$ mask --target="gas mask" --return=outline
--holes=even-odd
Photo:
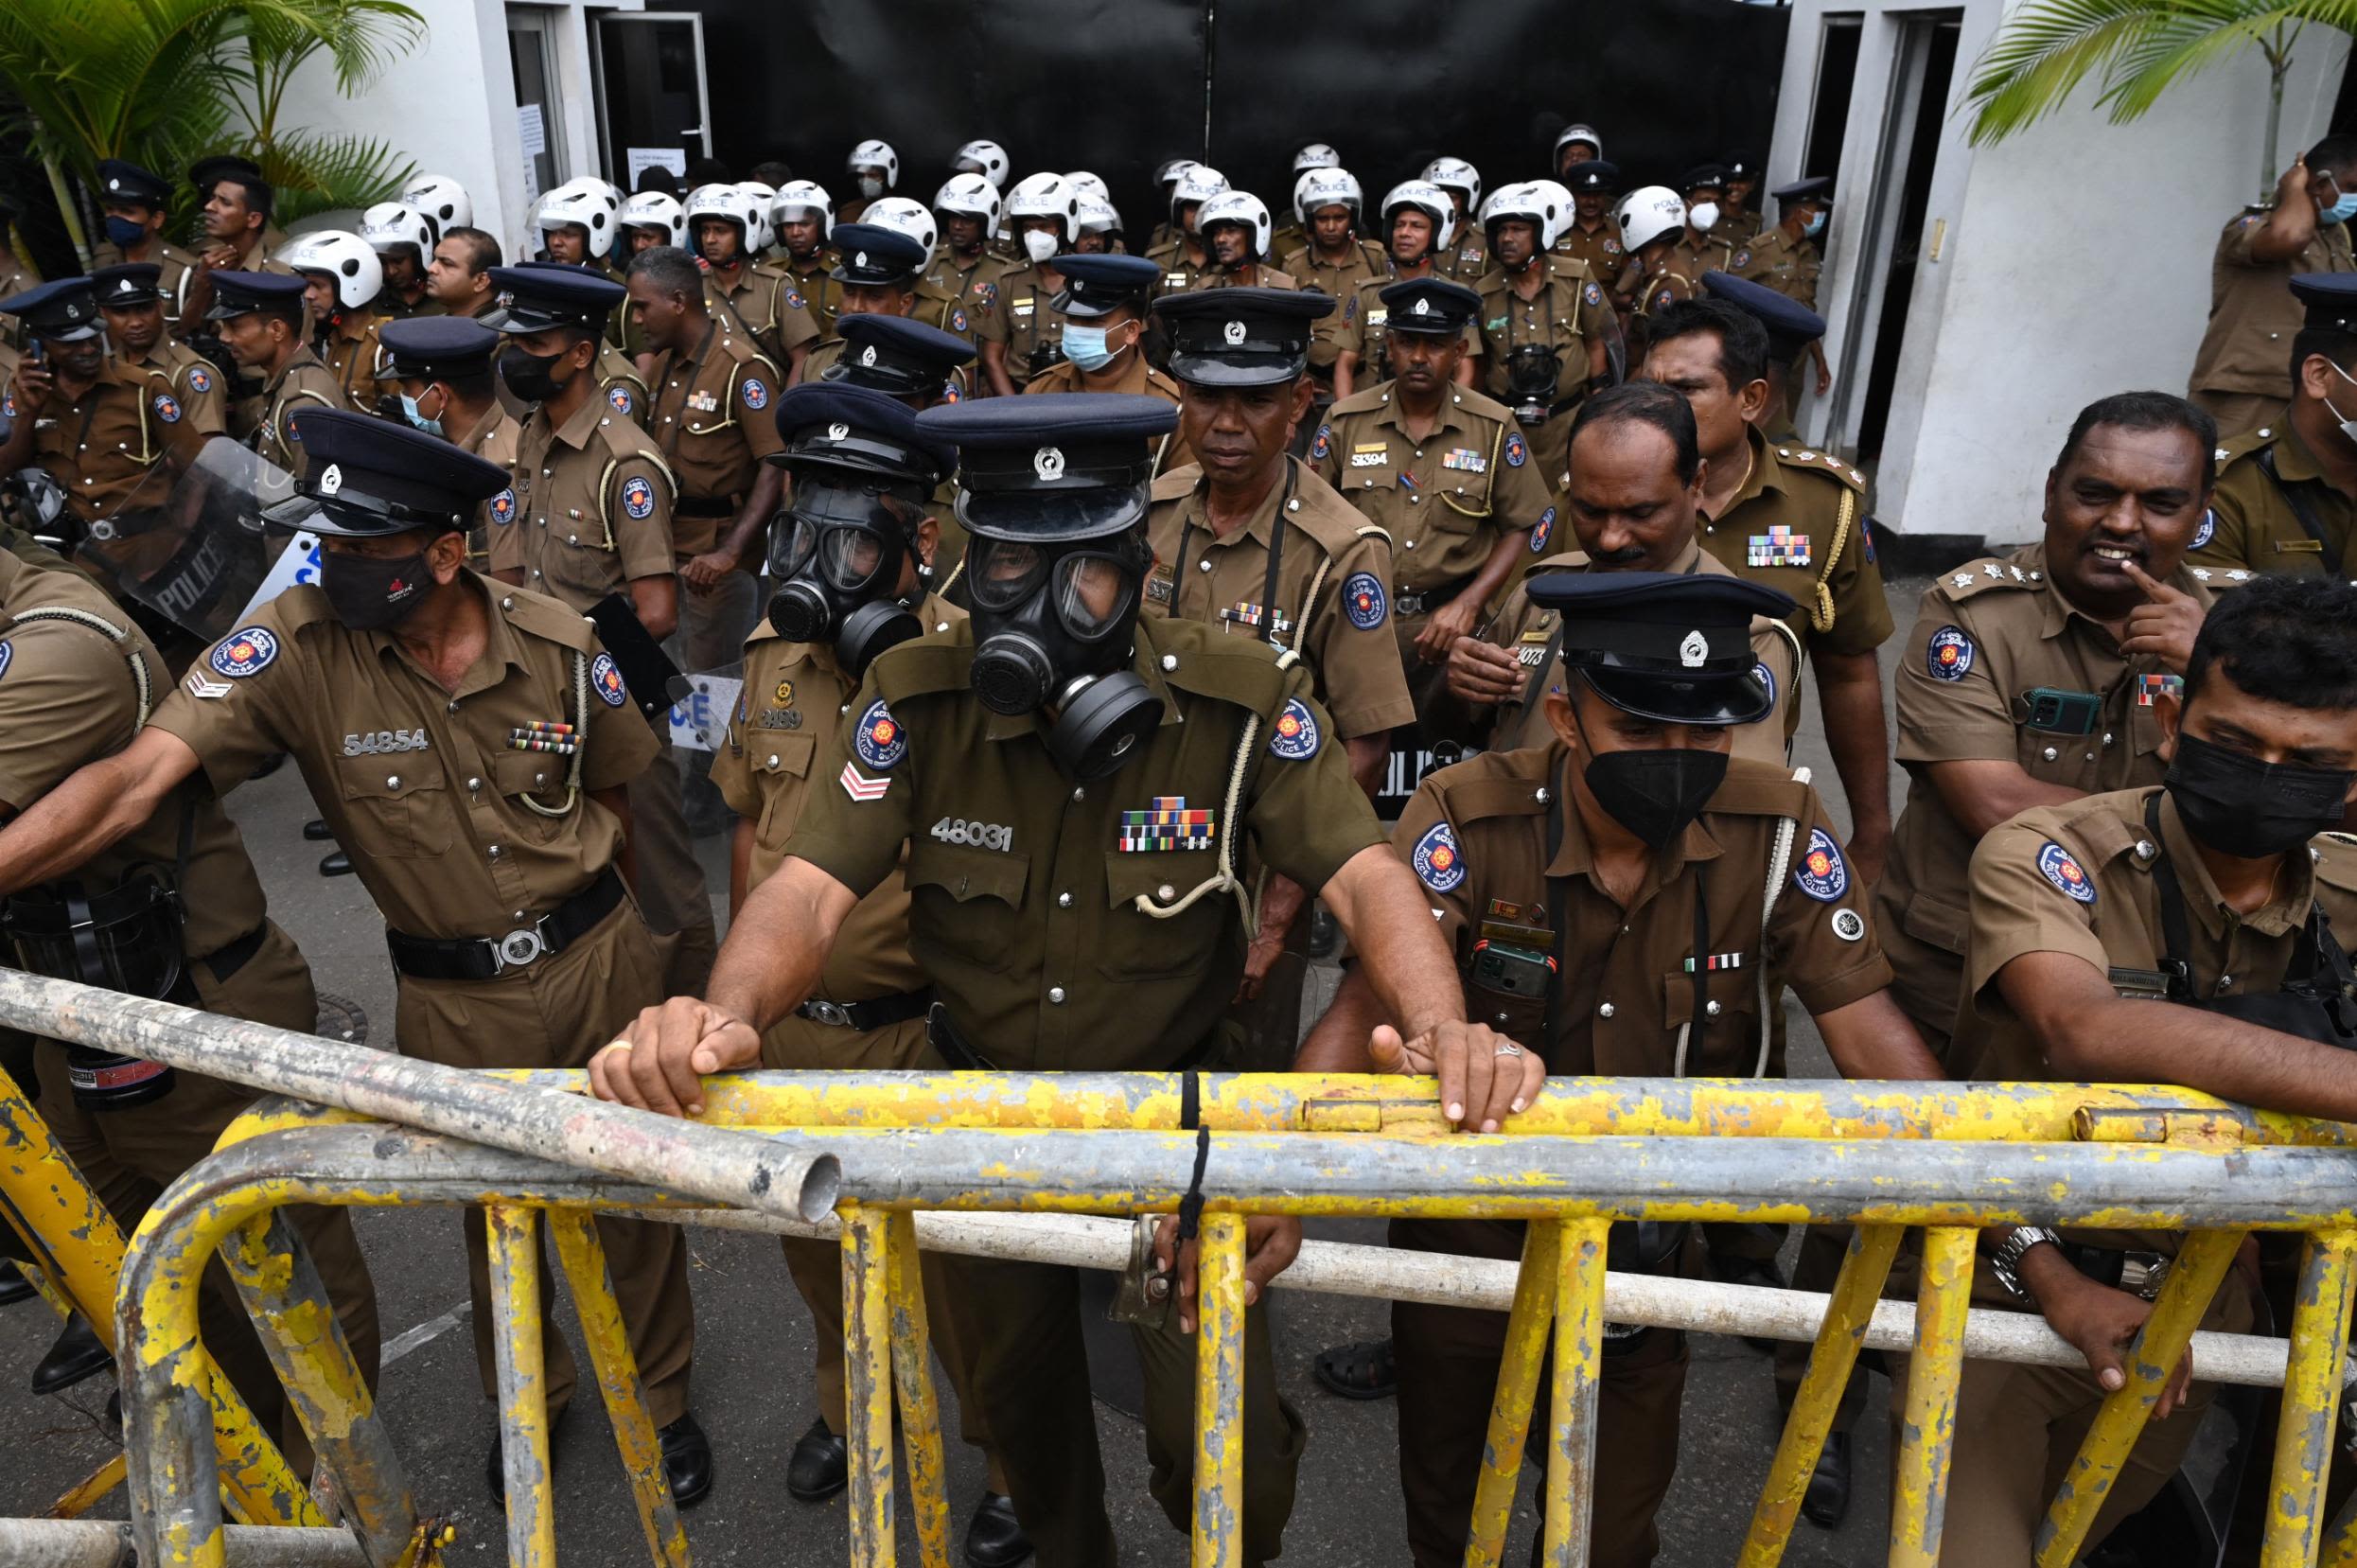
[[[904,562],[913,552],[913,529],[886,501],[889,496],[912,510],[922,503],[918,484],[838,468],[804,467],[794,474],[794,506],[775,530],[767,568],[780,586],[768,608],[769,622],[782,637],[796,643],[833,643],[839,668],[856,679],[882,651],[923,634],[923,624],[898,591]]]
[[[976,535],[971,542],[966,573],[976,649],[970,678],[981,702],[994,712],[1013,716],[1051,709],[1054,718],[1046,743],[1061,770],[1082,784],[1111,776],[1162,720],[1163,704],[1129,667],[1143,577],[1152,557],[1140,528],[1115,536],[1043,545]]]
[[[1542,344],[1525,344],[1511,350],[1506,359],[1508,387],[1506,400],[1520,422],[1525,425],[1543,425],[1557,394],[1560,369],[1555,349]]]

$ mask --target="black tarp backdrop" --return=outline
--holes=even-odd
[[[1688,166],[1739,148],[1766,153],[1789,16],[1785,7],[1723,0],[1361,0],[1346,12],[1310,14],[1285,0],[707,0],[659,7],[703,14],[716,154],[738,173],[776,155],[843,198],[848,149],[869,135],[890,141],[904,161],[899,192],[929,202],[958,144],[986,134],[1008,147],[1017,174],[1087,167],[1106,178],[1130,226],[1140,235],[1160,218],[1152,169],[1170,156],[1204,157],[1285,219],[1293,150],[1312,139],[1333,143],[1372,199],[1442,152],[1469,159],[1489,184],[1545,175],[1554,134],[1574,118],[1598,126],[1613,160],[1639,181],[1668,181]]]

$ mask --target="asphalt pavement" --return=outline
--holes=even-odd
[[[816,1414],[811,1325],[773,1243],[748,1234],[691,1231],[691,1279],[699,1320],[695,1406],[717,1447],[717,1483],[712,1497],[685,1518],[698,1564],[827,1563],[847,1560],[845,1500],[800,1505],[783,1488],[787,1453]],[[469,1564],[502,1560],[503,1528],[481,1475],[493,1418],[474,1367],[457,1215],[449,1211],[367,1209],[356,1219],[378,1289],[387,1351],[379,1401],[398,1441],[420,1511],[449,1516],[459,1532],[449,1560]],[[1388,1332],[1384,1304],[1277,1291],[1272,1303],[1281,1394],[1304,1413],[1311,1433],[1283,1560],[1306,1568],[1404,1564],[1394,1402],[1338,1400],[1312,1382],[1310,1361],[1323,1347]],[[1694,1337],[1679,1473],[1662,1514],[1662,1568],[1715,1568],[1733,1559],[1779,1431],[1768,1357],[1733,1339]],[[359,1007],[372,1046],[390,1047],[394,992],[378,915],[353,878],[322,879],[314,869],[325,846],[304,841],[299,829],[314,814],[299,775],[290,766],[239,789],[231,802],[280,922],[303,944],[323,993]],[[33,1302],[0,1312],[0,1427],[13,1457],[0,1471],[0,1516],[36,1516],[112,1452],[101,1418],[114,1380],[103,1375],[49,1400],[30,1397],[24,1380],[56,1331],[47,1309]],[[586,1384],[557,1433],[558,1549],[567,1565],[643,1562],[642,1540],[602,1412]],[[1874,1377],[1857,1437],[1856,1488],[1848,1521],[1837,1532],[1801,1524],[1785,1560],[1798,1568],[1881,1561],[1886,1503],[1888,1383]],[[1099,1423],[1123,1564],[1184,1565],[1187,1548],[1147,1494],[1143,1435],[1135,1420],[1099,1404]],[[1846,819],[1812,690],[1794,752]],[[979,1459],[953,1440],[949,1466],[953,1514],[960,1526],[983,1486]],[[1793,1075],[1830,1076],[1821,1039],[1788,998]],[[1527,1469],[1505,1561],[1525,1561],[1537,1525],[1534,1471]],[[1923,583],[1889,586],[1900,635],[1883,647],[1886,684]],[[1315,1222],[1310,1236],[1380,1243],[1376,1222]],[[725,838],[700,842],[717,905],[726,903]],[[119,1491],[98,1512],[122,1517]],[[901,1559],[916,1561],[906,1527]]]

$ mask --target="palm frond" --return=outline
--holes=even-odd
[[[355,135],[297,132],[282,133],[258,155],[265,175],[276,192],[275,220],[283,226],[324,211],[361,208],[395,198],[415,172],[415,166],[381,140]]]

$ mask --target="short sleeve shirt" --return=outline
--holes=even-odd
[[[1792,239],[1781,226],[1764,232],[1737,249],[1730,259],[1735,276],[1762,284],[1813,310],[1817,308],[1817,293],[1822,262],[1815,243],[1807,238]]]
[[[673,570],[672,517],[673,481],[651,438],[598,397],[591,397],[559,428],[551,426],[545,408],[536,409],[519,435],[504,519],[498,516],[502,498],[493,500],[492,561],[495,570],[521,569],[525,585],[584,611],[636,578],[669,576]]]
[[[738,269],[732,281],[724,282],[718,271],[706,273],[706,293],[712,316],[733,329],[739,322],[755,338],[757,350],[776,366],[786,366],[793,352],[816,342],[820,335],[796,281],[779,269],[758,262]]]
[[[1020,379],[1063,358],[1061,340],[1066,319],[1051,303],[1063,287],[1060,275],[1051,279],[1036,262],[1003,274],[996,281],[993,306],[975,320],[974,336],[977,344],[997,343],[1004,345],[1010,376]]]
[[[69,404],[56,389],[34,422],[34,463],[48,471],[67,493],[77,516],[86,522],[131,511],[162,507],[177,472],[185,472],[207,438],[180,400],[168,376],[159,368],[109,360],[84,396]]]
[[[1553,355],[1557,368],[1555,400],[1577,395],[1589,379],[1588,344],[1609,340],[1617,327],[1604,284],[1589,274],[1582,263],[1559,257],[1545,257],[1548,277],[1539,291],[1527,299],[1519,294],[1504,271],[1492,269],[1476,285],[1482,296],[1480,326],[1484,347],[1482,390],[1493,399],[1508,396],[1511,387],[1510,357],[1522,348],[1539,347]]]
[[[1748,479],[1718,518],[1703,520],[1702,544],[1737,574],[1793,595],[1799,606],[1790,622],[1807,646],[1842,654],[1865,653],[1880,645],[1894,630],[1873,546],[1864,474],[1834,455],[1808,448],[1771,445],[1755,430],[1747,432],[1751,468]]]
[[[2299,255],[2272,263],[2257,259],[2251,246],[2269,215],[2264,208],[2250,208],[2227,222],[2213,254],[2211,308],[2190,379],[2191,390],[2290,399],[2291,392],[2290,348],[2304,321],[2304,308],[2286,286],[2293,275],[2315,273],[2345,273],[2357,269],[2347,224],[2320,225]]]
[[[741,336],[721,332],[715,324],[695,350],[683,356],[667,352],[657,361],[653,400],[645,427],[677,482],[681,499],[736,504],[752,489],[760,461],[783,449],[772,410],[783,382],[775,364]],[[720,530],[718,516],[680,516],[675,525],[675,553],[684,557],[711,550]]]
[[[1449,388],[1433,429],[1422,440],[1411,436],[1387,381],[1336,402],[1311,443],[1310,456],[1321,476],[1359,511],[1389,532],[1398,588],[1419,592],[1470,576],[1484,568],[1500,535],[1554,527],[1556,512],[1529,443],[1508,410],[1469,388]]]
[[[2212,589],[2233,588],[2260,573],[2331,573],[2347,578],[2357,576],[2357,502],[2325,477],[2321,465],[2291,422],[2288,408],[2272,422],[2226,440],[2215,452],[2218,475],[2208,513],[2196,529],[2189,560]]]

